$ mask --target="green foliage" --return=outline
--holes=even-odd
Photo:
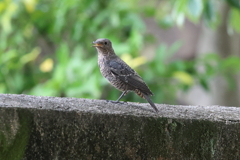
[[[157,20],[160,27],[165,28],[171,27],[175,25],[182,26],[186,18],[195,23],[198,23],[200,20],[202,18],[207,26],[213,28],[219,27],[218,26],[221,21],[220,12],[222,11],[218,10],[218,9],[221,3],[225,2],[224,1],[212,0],[181,0],[163,1],[159,2],[156,6],[156,1],[152,0],[150,4],[148,0],[148,3],[143,8],[143,10],[146,16],[153,16]],[[230,21],[232,21],[230,27],[234,27],[232,28],[240,33],[239,29],[239,25],[237,25],[239,17],[238,18],[238,13],[240,9],[240,1],[238,0],[225,0],[226,2],[231,8],[230,12],[233,12],[229,18]]]
[[[238,0],[226,0],[226,1],[230,6],[235,8],[240,9],[240,1]]]
[[[114,44],[119,44],[114,47],[122,53],[127,52],[137,55],[140,46],[142,46],[143,38],[144,24],[136,12],[132,2],[124,2],[112,1],[107,3],[104,1],[87,0],[80,2],[76,0],[64,0],[59,2],[51,1],[26,1],[18,2],[5,0],[1,3],[2,7],[1,14],[1,30],[3,31],[1,35],[1,41],[6,43],[1,44],[0,49],[1,64],[0,91],[6,93],[24,93],[38,95],[61,96],[70,96],[94,98],[100,97],[101,93],[101,86],[107,83],[100,78],[100,74],[97,66],[96,51],[91,46],[91,42],[100,37],[107,37],[112,40]],[[35,56],[26,53],[31,52],[36,46],[40,46],[42,50],[39,56]],[[44,69],[38,68],[47,58],[54,59],[54,68],[49,67],[53,64],[45,63]],[[20,62],[23,57],[27,60]],[[124,41],[125,39],[129,39],[124,43],[119,43]]]
[[[239,22],[240,16],[240,10],[238,9],[231,9],[230,19],[229,22],[230,20],[230,25],[229,26],[233,28],[235,30],[240,33],[240,20]]]
[[[152,37],[145,34],[145,25],[141,17],[142,13],[146,16],[155,17],[160,27],[168,28],[174,25],[182,26],[186,17],[196,23],[203,18],[207,25],[213,28],[217,27],[221,19],[216,7],[216,3],[225,3],[214,0],[195,0],[161,1],[156,6],[156,1],[149,1],[145,4],[139,5],[139,1],[135,0],[129,1],[125,0],[121,1],[114,0],[110,1],[80,0],[64,0],[60,1],[46,0],[42,0],[38,1],[34,0],[19,1],[3,0],[0,5],[0,92],[5,93],[28,94],[50,96],[63,96],[72,97],[116,99],[120,93],[113,88],[110,88],[107,82],[100,74],[97,64],[97,54],[95,49],[91,47],[91,42],[96,39],[104,37],[109,38],[113,42],[115,51],[120,55],[131,54],[132,57],[138,57],[141,50],[148,41],[153,41]],[[209,79],[214,76],[224,76],[229,83],[233,85],[231,76],[235,73],[239,71],[239,57],[231,57],[224,59],[220,58],[217,54],[212,54],[190,61],[185,61],[177,60],[171,61],[170,57],[182,46],[181,42],[177,42],[169,47],[163,44],[159,46],[153,59],[146,62],[146,65],[138,66],[135,68],[149,85],[155,94],[154,99],[155,102],[174,102],[178,90],[187,90],[195,83],[201,84],[203,88],[209,90]],[[240,32],[239,23],[239,2],[236,0],[225,0],[231,7],[229,19],[229,27],[236,31]],[[127,100],[140,100],[137,96],[131,94],[126,97]],[[135,59],[139,65],[143,63],[143,59]]]

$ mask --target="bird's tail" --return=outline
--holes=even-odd
[[[143,94],[144,97],[149,103],[156,112],[160,112],[159,111],[155,105],[149,97],[148,95]]]

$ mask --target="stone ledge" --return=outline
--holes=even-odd
[[[88,159],[239,159],[240,145],[240,108],[236,107],[210,106],[180,106],[156,104],[160,112],[156,114],[149,105],[129,102],[122,104],[117,104],[109,103],[104,100],[95,100],[71,98],[46,97],[42,97],[23,95],[0,94],[0,127],[0,159]]]

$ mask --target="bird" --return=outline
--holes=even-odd
[[[121,96],[115,101],[111,101],[117,103],[118,103],[122,97],[128,93],[130,91],[132,91],[142,98],[147,100],[148,102],[155,111],[158,112],[157,108],[150,98],[153,94],[150,90],[146,83],[144,81],[135,70],[132,69],[132,68],[116,55],[114,50],[112,46],[112,42],[108,39],[104,38],[100,38],[95,41],[92,42],[94,48],[95,47],[98,53],[98,65],[100,69],[101,74],[109,81],[111,85],[122,92]]]

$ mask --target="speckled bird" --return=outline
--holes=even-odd
[[[119,102],[120,99],[130,91],[133,91],[142,98],[146,99],[156,112],[158,112],[158,110],[154,103],[153,103],[149,97],[153,95],[149,88],[143,80],[138,74],[135,70],[134,70],[116,55],[113,48],[112,49],[112,44],[110,40],[108,39],[103,38],[99,39],[96,39],[98,40],[92,42],[94,47],[97,49],[98,55],[98,63],[100,70],[101,73],[110,83],[112,85],[119,90],[123,92],[117,100],[112,102]]]

